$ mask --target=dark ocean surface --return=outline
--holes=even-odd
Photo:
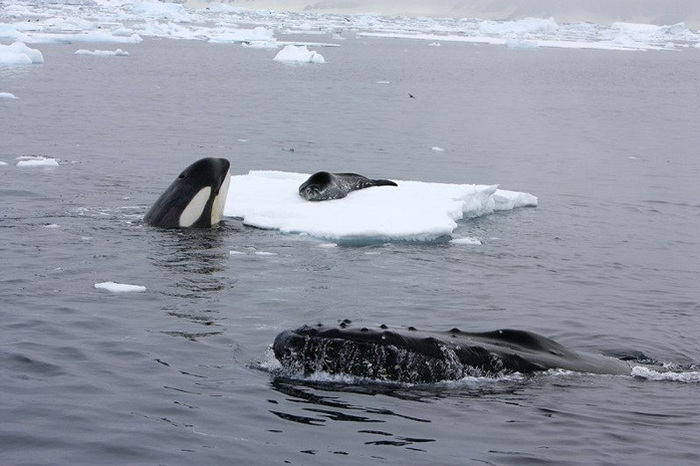
[[[44,65],[0,68],[0,90],[18,96],[0,102],[0,175],[0,464],[57,464],[332,464],[689,464],[700,463],[700,190],[700,49],[677,52],[616,52],[552,49],[527,50],[449,43],[436,48],[419,41],[350,38],[335,48],[315,48],[327,59],[323,65],[286,65],[272,60],[276,51],[190,41],[150,40],[126,47],[129,57],[74,56],[76,45],[40,45]],[[186,165],[204,156],[228,157],[233,175],[265,168],[308,173],[320,170],[358,172],[369,176],[437,182],[490,184],[538,195],[539,205],[460,222],[457,234],[481,239],[484,244],[386,243],[325,248],[315,239],[250,228],[233,218],[208,231],[162,231],[139,222],[149,206]],[[299,380],[279,376],[269,346],[280,331],[309,323],[333,323],[346,318],[360,325],[479,331],[507,328],[532,330],[577,350],[614,355],[640,355],[667,366],[671,373],[646,372],[625,376],[555,373],[408,386],[353,381]],[[16,157],[41,155],[58,159],[59,167],[18,168]],[[117,294],[93,288],[104,281],[144,285],[146,292]]]

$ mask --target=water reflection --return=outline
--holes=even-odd
[[[303,384],[298,381],[277,377],[271,381],[271,387],[276,391],[286,396],[286,401],[290,402],[288,411],[283,411],[277,402],[268,400],[278,406],[269,412],[282,419],[310,426],[325,426],[330,421],[359,423],[359,425],[376,424],[385,424],[393,417],[399,418],[421,423],[430,423],[430,420],[414,416],[402,414],[386,408],[378,408],[350,403],[343,400],[341,392],[351,391],[370,395],[387,394],[406,399],[397,387],[381,387],[374,386],[374,393],[370,390],[356,390],[361,385],[353,385],[317,383]],[[415,438],[397,435],[382,430],[363,427],[357,432],[377,437],[364,442],[367,445],[380,445],[397,446],[409,448],[411,445],[436,441],[432,439]],[[322,395],[321,391],[332,393]],[[422,401],[409,397],[415,401]]]
[[[192,329],[190,323],[200,327],[218,327],[219,309],[221,300],[220,293],[235,286],[235,281],[224,274],[228,252],[224,247],[224,239],[232,228],[222,224],[215,228],[203,229],[152,230],[149,247],[149,259],[161,273],[164,287],[163,292],[166,298],[161,309],[171,316],[185,321],[189,327],[184,330],[170,330],[162,332],[168,335],[181,337],[193,341],[206,337],[223,333],[223,330],[214,328],[210,330]]]

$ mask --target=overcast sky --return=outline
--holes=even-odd
[[[364,13],[371,12],[390,15],[397,14],[464,17],[472,17],[486,19],[514,19],[531,16],[540,17],[554,17],[557,22],[588,21],[606,23],[617,21],[641,22],[659,24],[672,24],[683,21],[693,28],[700,28],[700,0],[213,0],[251,9],[271,9],[336,13]],[[207,0],[191,0],[191,3],[201,3]]]

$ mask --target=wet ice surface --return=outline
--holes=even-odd
[[[495,46],[355,36],[335,40],[334,33],[295,35],[272,31],[275,40],[340,44],[320,49],[327,63],[288,65],[274,61],[278,49],[209,43],[205,40],[156,40],[141,31],[158,23],[166,31],[190,32],[196,25],[165,20],[116,21],[123,38],[141,37],[124,58],[75,56],[78,49],[115,50],[115,44],[31,43],[44,57],[44,63],[0,67],[0,89],[19,98],[0,100],[0,253],[4,261],[0,283],[0,420],[0,457],[7,464],[224,464],[239,463],[348,464],[569,463],[697,464],[699,295],[698,136],[698,49],[637,53]],[[454,184],[478,183],[536,195],[539,205],[457,221],[452,241],[423,243],[385,242],[351,245],[252,228],[233,218],[207,231],[164,231],[144,226],[139,219],[184,166],[203,156],[228,157],[234,177],[269,170],[307,174],[319,170],[359,172],[392,179]],[[279,377],[268,347],[280,331],[308,323],[333,323],[346,318],[357,324],[482,331],[511,327],[535,331],[579,351],[653,359],[666,367],[635,367],[632,376],[603,376],[558,372],[535,377],[477,378],[425,386],[405,386],[323,377],[307,380]],[[75,8],[75,31],[60,26],[40,38],[85,30],[79,19],[103,10]],[[114,294],[94,284],[141,285],[146,291]],[[4,4],[2,23],[17,24],[13,16],[25,3]],[[46,6],[43,12],[70,8]]]

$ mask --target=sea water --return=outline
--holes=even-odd
[[[41,44],[45,64],[0,68],[0,90],[17,96],[0,102],[0,179],[0,461],[4,464],[525,464],[698,464],[700,425],[697,377],[700,327],[700,152],[700,50],[633,52],[514,48],[380,38],[350,37],[334,48],[318,48],[325,64],[286,64],[273,60],[278,51],[193,41],[151,40],[122,47],[129,56],[75,55],[81,44]],[[480,241],[382,242],[346,245],[249,227],[230,217],[213,230],[162,231],[140,223],[148,207],[187,164],[204,156],[229,158],[234,176],[256,170],[359,172],[372,177],[451,183],[493,184],[538,196],[539,205],[461,221],[454,235]],[[278,332],[310,322],[332,324],[344,318],[363,325],[480,331],[507,328],[534,330],[576,350],[645,358],[666,364],[671,373],[637,369],[634,376],[607,376],[557,372],[535,376],[477,379],[423,386],[399,386],[342,379],[297,380],[279,376],[269,347]],[[112,283],[146,288],[119,294],[95,285]],[[23,160],[55,160],[30,166],[17,166]]]

